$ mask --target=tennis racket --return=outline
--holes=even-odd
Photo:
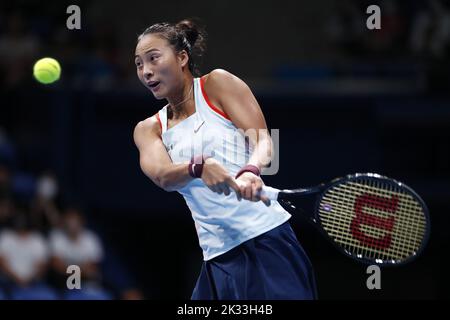
[[[290,190],[281,190],[266,186],[262,188],[262,193],[272,200],[277,200],[291,213],[299,212],[305,215],[341,252],[363,263],[389,265],[399,265],[411,262],[422,252],[427,243],[430,232],[430,219],[428,210],[423,200],[408,186],[395,180],[373,173],[359,173],[335,179],[328,183],[324,183],[312,188],[302,188]],[[309,196],[313,196],[312,203],[307,207],[301,204]],[[305,209],[309,210],[308,214]]]

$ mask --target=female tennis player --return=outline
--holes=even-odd
[[[140,165],[143,172],[157,185],[167,191],[178,191],[184,198],[192,214],[204,258],[202,268],[191,298],[196,300],[227,299],[316,299],[316,289],[312,266],[289,224],[290,214],[276,201],[271,202],[260,193],[263,183],[259,172],[269,164],[272,151],[272,143],[260,106],[249,88],[242,80],[225,70],[217,69],[200,77],[198,69],[198,60],[205,51],[205,31],[191,20],[184,20],[176,24],[158,23],[146,29],[138,38],[135,54],[135,62],[139,79],[152,93],[156,99],[166,99],[168,103],[153,116],[138,123],[134,132],[134,140],[140,154]],[[243,140],[244,133],[252,130],[260,133]]]

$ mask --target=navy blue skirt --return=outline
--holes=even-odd
[[[278,299],[293,300],[311,300],[317,298],[317,294],[313,268],[309,259],[299,243],[289,223],[289,221],[259,236],[247,241],[227,252],[215,258],[203,262],[201,272],[191,297],[192,300],[273,300]]]

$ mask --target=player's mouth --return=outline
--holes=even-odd
[[[153,92],[158,90],[160,86],[159,87],[160,83],[159,81],[150,81],[152,82],[147,82],[147,86],[149,87],[152,92],[153,90]]]

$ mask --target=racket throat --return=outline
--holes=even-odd
[[[321,191],[321,188],[315,187],[313,188],[302,188],[290,190],[286,189],[287,190],[281,190],[278,195],[278,199],[294,200],[299,199],[299,196],[303,196],[308,195],[315,194]]]

